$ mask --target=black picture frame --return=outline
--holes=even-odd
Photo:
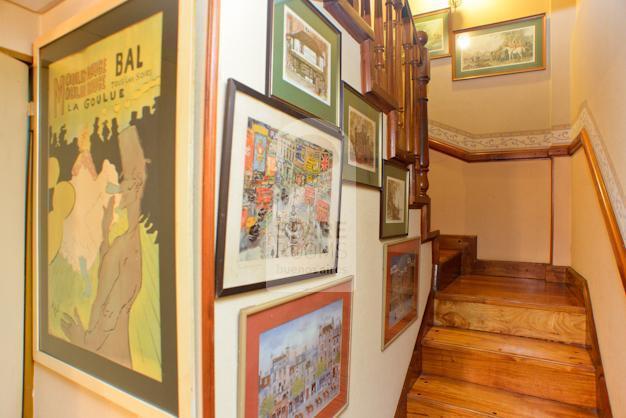
[[[383,160],[382,181],[380,207],[380,225],[379,236],[381,239],[406,236],[408,235],[409,223],[409,170],[405,165],[391,160]],[[402,210],[394,216],[403,220],[396,222],[389,222],[394,215],[388,213],[388,196],[388,183],[398,184],[398,182],[404,182],[404,188],[403,197],[401,202],[402,208],[395,208]]]

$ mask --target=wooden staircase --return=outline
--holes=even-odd
[[[433,326],[423,336],[421,346],[421,374],[407,394],[407,417],[585,417],[596,416],[596,372],[587,340],[585,304],[564,284],[535,279],[465,274],[451,279],[442,290],[435,294]],[[446,253],[447,260],[455,259]]]

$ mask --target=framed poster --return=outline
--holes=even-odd
[[[341,66],[341,32],[307,0],[268,0],[268,17],[267,94],[298,107],[308,113],[339,127]]]
[[[477,27],[454,31],[453,42],[453,80],[457,80],[541,70],[546,69],[546,18],[545,14],[531,16]]]
[[[336,272],[341,185],[342,148],[340,131],[276,99],[268,97],[232,79],[228,83],[222,157],[218,217],[216,264],[216,293],[220,296],[243,292]]]
[[[450,24],[451,8],[445,8],[438,10],[413,16],[414,25],[417,31],[424,31],[428,36],[428,43],[425,45],[428,49],[430,59],[450,57]]]
[[[383,159],[383,167],[381,197],[380,222],[380,238],[387,238],[408,235],[409,197],[409,173],[406,167],[397,163]]]
[[[352,294],[352,276],[308,292],[298,293],[286,298],[243,310],[240,315],[239,388],[239,418],[276,417],[312,417],[329,418],[338,416],[348,404],[349,364],[351,332]]]
[[[363,96],[343,81],[342,85],[343,113],[344,149],[343,179],[358,183],[379,188],[381,184],[381,173],[382,121],[382,113],[366,101]]]
[[[37,118],[34,226],[36,302],[35,360],[105,396],[115,397],[118,404],[140,406],[130,409],[142,414],[178,416],[177,302],[175,235],[175,183],[178,16],[178,2],[166,0],[131,0],[96,16],[68,32],[39,40],[35,47]]]
[[[404,239],[384,244],[384,272],[383,307],[382,351],[384,350],[418,318],[419,261],[419,252],[421,241],[418,236],[417,238]]]

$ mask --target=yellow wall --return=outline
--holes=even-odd
[[[438,229],[445,234],[478,235],[478,256],[482,259],[540,262],[549,262],[550,244],[550,160],[542,160],[478,163],[466,163],[433,150],[431,154],[430,191],[433,204],[432,220],[434,229]]]

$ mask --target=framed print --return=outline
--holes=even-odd
[[[388,238],[406,235],[408,234],[408,222],[409,208],[408,204],[409,196],[409,173],[407,168],[397,163],[386,160],[384,160],[383,165],[380,218],[380,238]]]
[[[339,102],[341,73],[341,33],[307,0],[268,0],[269,7],[268,18],[267,94],[298,107],[308,113],[338,127],[340,108]]]
[[[240,315],[239,382],[239,418],[276,417],[312,417],[329,418],[338,416],[348,404],[349,364],[351,332],[352,294],[352,276],[311,291],[298,294],[262,305],[243,310]]]
[[[382,350],[386,348],[389,344],[409,327],[417,318],[419,279],[419,250],[421,242],[419,238],[404,239],[384,244],[384,268],[383,311]]]
[[[450,56],[450,24],[451,8],[445,8],[438,10],[413,16],[414,25],[417,31],[424,31],[428,36],[428,43],[425,45],[429,52],[429,57],[432,59],[441,58]]]
[[[104,395],[114,389],[116,396],[136,399],[138,404],[151,406],[149,414],[178,415],[177,300],[175,233],[175,179],[177,87],[178,1],[130,0],[55,38],[39,41],[35,46],[37,118],[35,193],[35,221],[36,327],[35,360]]]
[[[343,173],[343,178],[357,183],[380,188],[381,184],[381,175],[382,119],[382,112],[368,103],[364,97],[343,81],[342,85],[343,109],[343,119],[344,143],[343,152],[344,156]]]
[[[216,258],[216,289],[218,297],[336,272],[341,185],[342,144],[340,131],[280,101],[257,92],[234,80],[229,80],[222,155]]]
[[[454,31],[453,42],[453,80],[457,80],[541,70],[546,69],[546,14],[541,14],[478,27]]]

